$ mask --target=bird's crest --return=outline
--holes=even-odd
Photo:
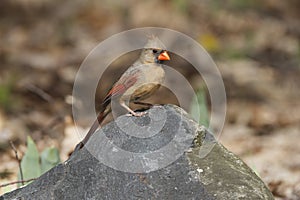
[[[160,41],[158,37],[153,34],[148,34],[147,36],[148,40],[145,46],[144,47],[144,48],[148,48],[163,49],[165,50],[166,48],[166,46]]]

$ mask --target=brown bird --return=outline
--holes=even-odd
[[[112,100],[117,100],[120,104],[123,107],[133,116],[141,116],[145,114],[145,112],[136,112],[132,110],[129,106],[129,102],[132,102],[136,104],[151,106],[151,104],[140,102],[142,100],[148,97],[154,93],[160,86],[163,82],[165,75],[165,73],[161,65],[165,61],[170,59],[165,47],[159,39],[155,36],[151,36],[148,41],[143,50],[138,60],[133,63],[124,73],[120,78],[113,86],[104,99],[97,118],[93,124],[85,137],[75,148],[74,152],[82,148],[97,129],[107,115],[111,112],[111,108],[110,104]]]

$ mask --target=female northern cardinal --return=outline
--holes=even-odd
[[[148,41],[143,50],[138,60],[134,64],[130,66],[120,78],[113,86],[104,99],[99,113],[95,121],[85,137],[80,143],[76,146],[74,151],[81,149],[86,143],[102,122],[109,112],[110,114],[111,108],[110,104],[112,99],[115,100],[117,99],[122,107],[129,111],[131,115],[136,116],[141,116],[145,114],[145,112],[138,113],[133,111],[126,103],[129,102],[133,102],[137,104],[148,105],[147,103],[143,103],[138,101],[148,97],[159,88],[162,83],[164,79],[165,73],[161,65],[163,61],[170,60],[170,58],[164,46],[160,40],[156,37],[152,36]]]

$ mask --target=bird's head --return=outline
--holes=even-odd
[[[142,59],[143,63],[158,63],[160,64],[164,62],[162,61],[170,60],[170,58],[166,50],[153,48],[148,48],[150,49],[144,49],[142,55]]]
[[[162,43],[156,36],[150,35],[148,41],[143,50],[141,56],[141,61],[144,63],[162,63],[163,61],[170,60],[170,58],[163,43]]]

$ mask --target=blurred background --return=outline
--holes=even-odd
[[[239,156],[261,177],[277,199],[300,199],[300,87],[300,1],[296,0],[283,1],[279,0],[193,0],[189,1],[179,0],[156,0],[146,1],[130,0],[126,1],[34,0],[2,0],[0,6],[0,161],[0,184],[16,180],[19,165],[9,143],[13,141],[21,157],[26,149],[26,137],[30,134],[40,151],[49,146],[56,146],[60,151],[61,160],[65,160],[70,152],[78,141],[78,136],[74,128],[71,109],[72,89],[77,70],[84,59],[97,44],[114,34],[137,27],[154,26],[169,28],[185,33],[200,43],[210,54],[218,66],[224,80],[227,96],[227,114],[225,127],[219,140],[225,147]],[[99,84],[101,88],[96,98],[100,102],[104,94],[125,69],[137,58],[133,55],[125,57],[107,70],[107,74]],[[199,75],[189,67],[181,66],[180,71],[197,88],[200,84]],[[159,103],[177,103],[173,94],[163,92],[163,98],[153,97],[164,101]],[[12,189],[13,185],[8,189],[0,188],[0,194]],[[84,132],[89,127],[81,127]]]

